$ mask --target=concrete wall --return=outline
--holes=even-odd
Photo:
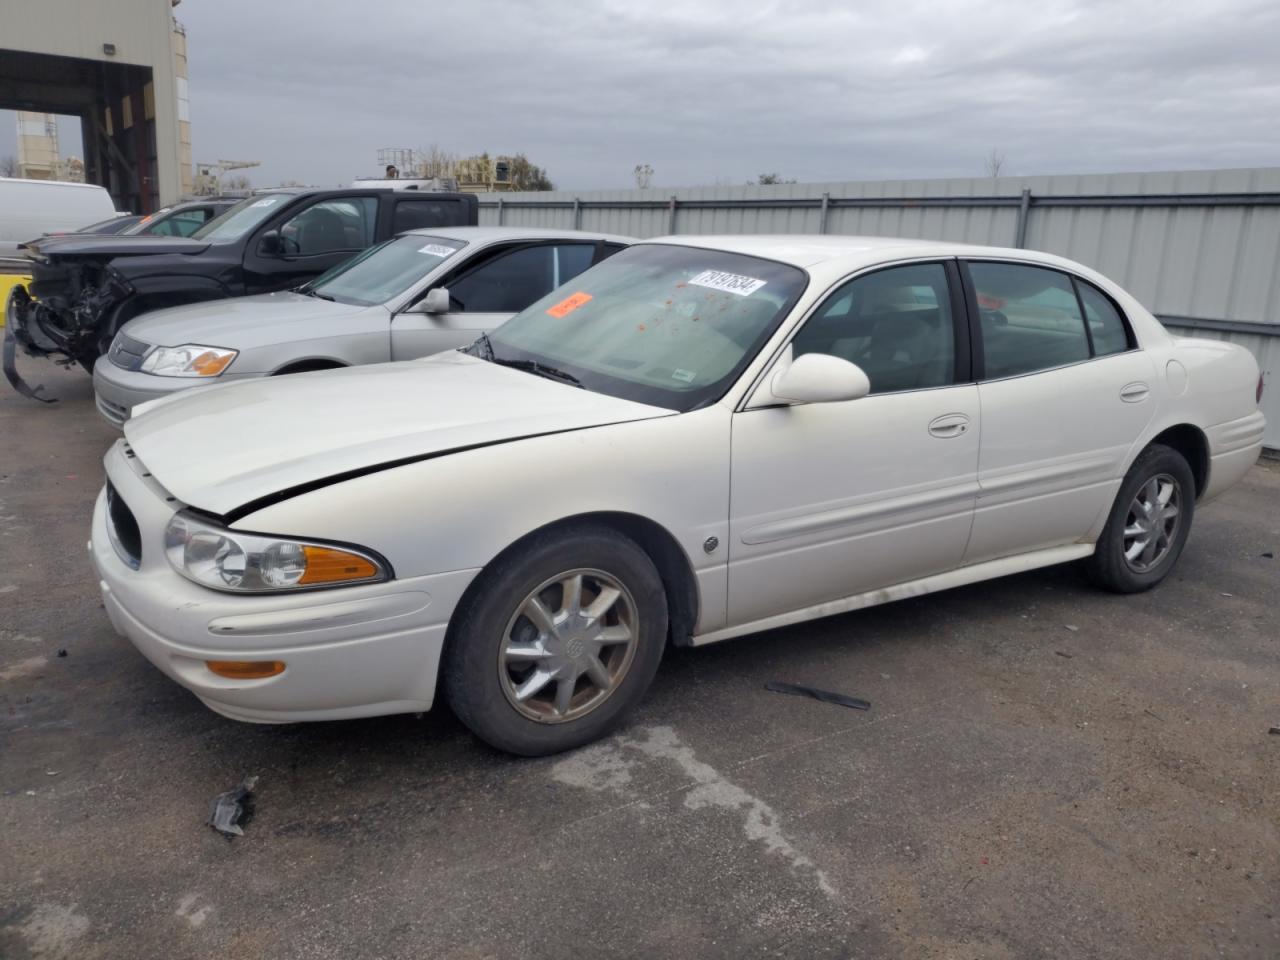
[[[2,48],[109,62],[147,66],[153,70],[153,93],[157,156],[155,165],[161,204],[178,201],[182,188],[178,118],[178,97],[174,66],[172,5],[167,0],[23,0],[21,15],[6,15],[0,41]],[[115,44],[115,55],[104,54],[104,43]]]

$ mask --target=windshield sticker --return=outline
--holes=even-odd
[[[442,258],[450,257],[455,251],[455,249],[444,245],[431,243],[419,248],[418,252]]]
[[[689,283],[730,293],[740,296],[748,296],[763,287],[767,281],[717,270],[706,270],[696,276],[690,278]]]
[[[696,374],[692,371],[676,368],[671,375],[672,379],[679,380],[686,383],[692,383],[695,378]]]
[[[582,292],[576,292],[545,311],[548,315],[560,319],[593,299],[592,295]]]
[[[266,196],[254,202],[251,206],[256,207],[267,207],[275,205],[280,200],[280,196],[276,195],[269,195],[271,196]]]

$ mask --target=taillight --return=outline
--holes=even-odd
[[[1256,388],[1256,393],[1255,397],[1257,405],[1260,405],[1263,397],[1265,381],[1264,380],[1264,374],[1260,372]]]

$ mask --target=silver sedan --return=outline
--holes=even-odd
[[[632,238],[576,231],[491,227],[458,227],[414,230],[372,248],[295,290],[179,306],[142,315],[124,326],[93,371],[97,408],[110,423],[121,426],[139,404],[199,385],[419,357],[464,345],[632,242]]]

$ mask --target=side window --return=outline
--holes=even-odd
[[[1087,282],[1076,278],[1076,285],[1090,330],[1095,355],[1099,356],[1124,352],[1130,348],[1130,341],[1125,322],[1113,302],[1099,290]]]
[[[839,287],[806,323],[793,340],[793,356],[814,352],[830,354],[854,362],[869,376],[872,394],[951,385],[955,379],[954,329],[946,272],[943,264],[931,263],[889,268],[859,277]]]
[[[184,211],[173,216],[160,227],[168,227],[167,233],[174,236],[189,237],[208,220],[208,211],[203,209]]]
[[[497,256],[463,277],[448,284],[452,310],[462,312],[519,312],[554,289],[555,249],[551,244],[517,249]]]
[[[595,245],[588,243],[561,244],[555,247],[555,273],[553,289],[571,280],[584,271],[591,265],[595,251]]]
[[[455,200],[437,200],[419,199],[403,200],[397,199],[392,220],[392,235],[414,229],[458,225],[462,223],[461,201]]]
[[[1058,271],[1018,264],[971,262],[968,266],[975,290],[981,325],[986,379],[995,379],[1019,375],[1086,360],[1090,357],[1089,341],[1070,278]]]
[[[329,199],[313,204],[285,222],[279,229],[285,254],[304,256],[351,250],[362,250],[373,243],[377,200],[371,197]]]

